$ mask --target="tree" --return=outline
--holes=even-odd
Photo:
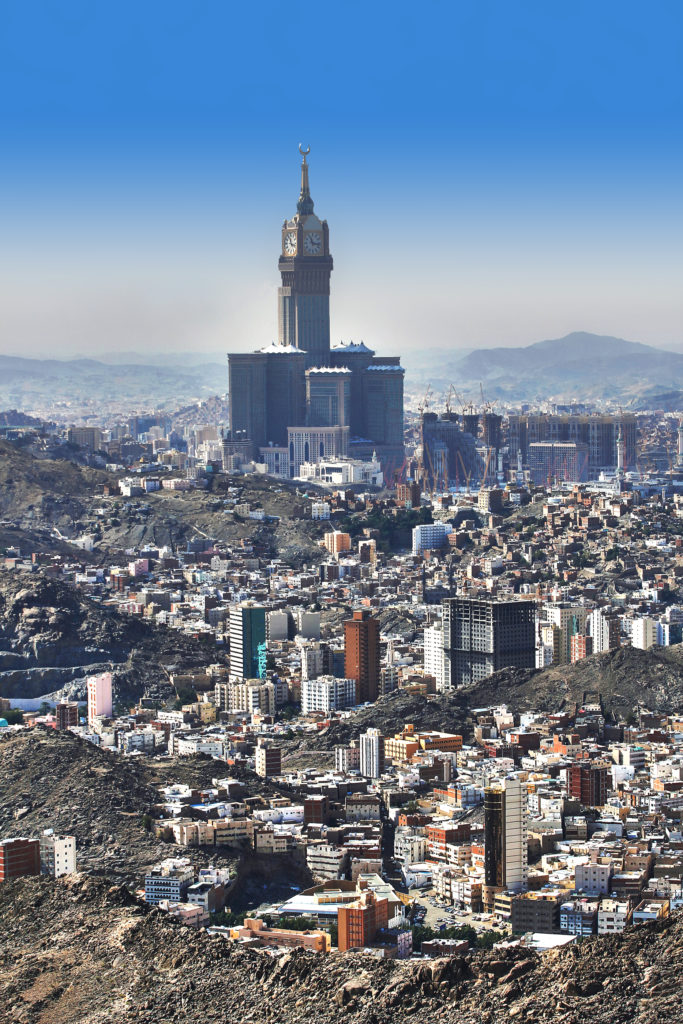
[[[2,714],[0,717],[5,718],[9,725],[22,725],[24,721],[23,712],[19,709],[10,709]]]

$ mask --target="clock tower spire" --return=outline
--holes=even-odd
[[[291,220],[285,220],[282,229],[282,248],[279,263],[281,286],[278,291],[279,344],[300,349],[307,353],[306,366],[327,366],[330,361],[330,333],[329,310],[330,279],[333,263],[329,250],[329,232],[327,222],[319,219],[315,214],[309,186],[309,166],[306,160],[311,148],[298,145],[302,157],[301,172],[301,188],[297,206],[297,212]]]

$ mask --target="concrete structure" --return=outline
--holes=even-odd
[[[609,769],[607,762],[574,761],[567,770],[567,790],[570,797],[587,807],[603,807],[607,801]]]
[[[281,775],[281,748],[261,743],[256,747],[255,754],[255,773],[264,778]]]
[[[145,901],[156,906],[162,900],[167,900],[171,903],[178,903],[183,902],[188,889],[194,880],[194,870],[188,858],[168,858],[152,869],[145,876],[144,884],[145,892]]]
[[[365,947],[374,939],[380,929],[388,927],[388,901],[377,896],[371,891],[365,891],[355,902],[339,907],[338,914],[338,948],[340,952]]]
[[[58,878],[76,871],[76,839],[72,836],[56,836],[52,830],[45,830],[39,841],[41,872]]]
[[[436,681],[436,688],[438,692],[445,692],[451,689],[450,670],[450,659],[445,658],[444,647],[444,634],[443,623],[439,622],[424,629],[424,674],[433,676]]]
[[[385,750],[384,739],[379,730],[372,728],[359,736],[360,761],[360,773],[368,778],[379,778],[384,770]]]
[[[331,947],[331,938],[328,932],[320,930],[310,930],[302,931],[291,929],[285,929],[266,927],[261,919],[245,918],[244,925],[230,928],[230,938],[235,941],[251,944],[270,946],[281,948],[304,949],[310,952],[325,953],[329,952]]]
[[[478,681],[505,667],[535,668],[535,607],[532,601],[498,601],[480,598],[446,598],[443,603],[444,653],[449,662],[451,686],[457,687]]]
[[[631,643],[634,648],[645,650],[657,644],[657,623],[653,618],[646,616],[642,616],[633,620],[631,636]]]
[[[508,891],[517,893],[527,890],[528,869],[526,792],[519,780],[512,778],[494,779],[485,789],[485,859],[485,883],[483,895],[485,905],[492,906],[497,892]]]
[[[88,724],[92,725],[96,718],[102,716],[108,718],[113,715],[112,690],[112,675],[109,671],[96,676],[89,677],[86,684],[88,709]]]
[[[266,610],[252,602],[244,602],[239,604],[231,605],[229,611],[230,660],[230,676],[235,679],[264,679],[266,667],[265,662],[266,634]]]
[[[420,555],[426,550],[438,550],[447,543],[447,539],[453,529],[450,523],[437,522],[430,524],[423,524],[413,527],[412,534],[412,551],[413,555]]]
[[[79,706],[77,701],[59,701],[55,707],[55,715],[56,727],[60,730],[79,726]]]
[[[313,712],[328,712],[354,706],[356,702],[356,683],[354,679],[337,678],[328,675],[310,679],[302,679],[301,694],[302,713],[307,714]]]
[[[374,702],[378,695],[380,668],[379,622],[368,610],[355,610],[352,619],[344,621],[345,662],[345,676],[356,681],[358,703]]]
[[[589,451],[587,445],[573,442],[536,442],[529,445],[528,460],[531,479],[534,484],[540,485],[549,483],[578,482],[588,480]]]

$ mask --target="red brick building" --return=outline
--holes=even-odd
[[[40,843],[38,839],[16,838],[0,840],[0,882],[13,878],[26,875],[39,875],[41,870],[40,859]]]
[[[568,795],[573,799],[577,799],[583,806],[600,807],[606,803],[608,788],[608,765],[604,762],[586,762],[582,763],[577,761],[570,765],[568,771]]]

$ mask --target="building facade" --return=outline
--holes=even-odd
[[[234,455],[242,459],[257,458],[276,476],[298,476],[300,464],[348,456],[366,461],[375,450],[383,468],[400,466],[404,456],[403,421],[403,372],[398,357],[379,357],[363,343],[330,346],[330,282],[333,266],[327,222],[316,215],[309,185],[308,151],[302,151],[301,185],[296,214],[281,225],[281,251],[278,265],[281,281],[278,296],[278,342],[252,353],[237,353],[228,355],[230,430],[223,444],[224,461]]]
[[[532,601],[498,601],[482,598],[445,598],[443,605],[444,654],[449,663],[451,687],[457,687],[475,682],[505,667],[535,668],[535,607]]]

